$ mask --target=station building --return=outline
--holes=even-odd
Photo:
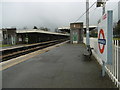
[[[0,40],[2,40],[2,44],[8,44],[12,45],[16,44],[16,39],[17,35],[16,32],[16,28],[5,28],[1,29],[1,31],[2,37],[1,35],[2,39]]]
[[[68,38],[69,40],[69,34],[58,33],[46,31],[41,30],[37,29],[22,30],[16,30],[16,28],[4,28],[0,30],[1,36],[1,40],[2,44],[14,45],[17,44],[29,44],[42,42],[56,40],[62,39],[66,39]]]
[[[36,43],[48,41],[55,40],[63,39],[67,39],[68,38],[69,40],[69,34],[58,33],[46,31],[41,30],[37,29],[32,29],[30,30],[17,30],[17,43],[22,44],[27,44]]]

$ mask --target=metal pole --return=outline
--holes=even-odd
[[[102,71],[102,77],[106,76],[105,75],[105,62],[103,60]]]
[[[89,0],[86,0],[86,43],[87,47],[90,47],[89,34]]]
[[[106,76],[105,75],[105,62],[103,60],[102,71],[102,77]],[[105,4],[103,4],[103,10],[102,15],[104,15],[105,11]]]
[[[102,71],[102,77],[106,76],[105,75],[105,64],[106,64],[103,60]],[[105,1],[103,4],[103,11],[102,15],[106,14],[105,13]]]

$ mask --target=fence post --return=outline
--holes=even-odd
[[[103,60],[102,71],[102,77],[106,76],[105,75],[105,62]]]

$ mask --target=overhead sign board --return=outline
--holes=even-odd
[[[112,28],[113,24],[112,25],[113,20],[113,11],[106,11],[108,12],[104,14],[98,22],[98,48],[99,56],[104,62],[108,64],[112,64],[112,40],[113,32],[112,34],[113,30],[113,26]]]

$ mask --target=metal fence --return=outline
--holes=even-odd
[[[120,66],[120,40],[113,40],[113,61],[111,65],[106,65],[106,70],[109,76],[115,84],[116,85],[118,86],[116,87],[120,87],[120,68],[119,70]]]
[[[112,64],[106,64],[105,69],[106,67],[106,72],[115,84],[116,85],[118,85],[116,86],[120,88],[120,40],[113,40],[113,48],[112,46],[113,50],[113,57],[112,61],[113,59]],[[94,48],[93,53],[94,57],[96,58],[100,65],[102,65],[103,64],[101,58],[100,56],[99,58],[98,51],[98,44],[97,46],[98,39],[96,38],[90,38],[90,46]],[[85,37],[83,42],[86,44],[86,39]]]

